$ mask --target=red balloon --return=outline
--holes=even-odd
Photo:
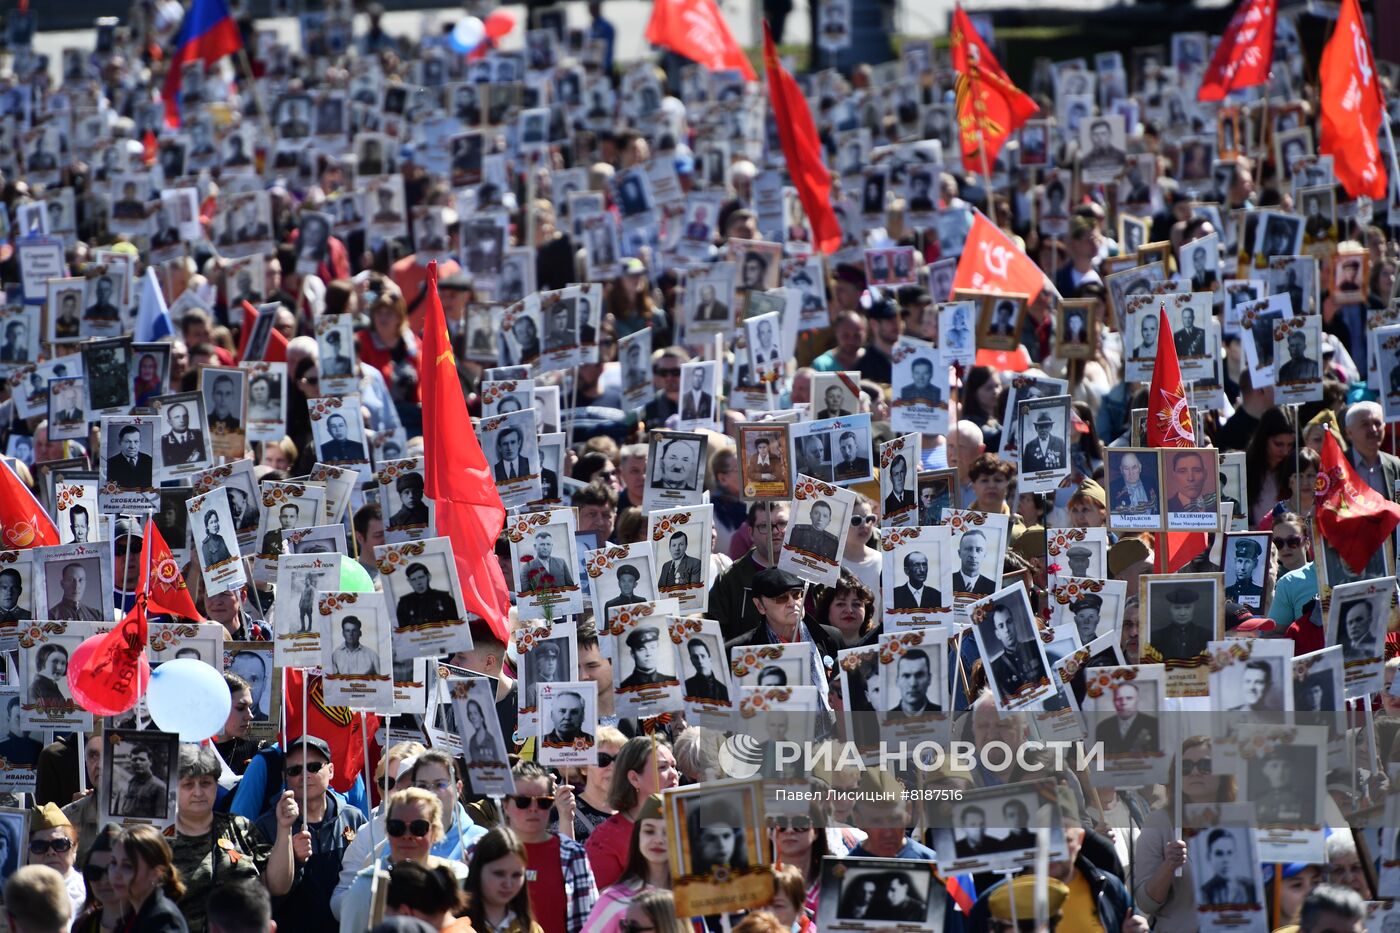
[[[67,678],[74,701],[85,710],[101,716],[114,716],[131,709],[146,690],[150,677],[150,667],[143,651],[137,654],[134,669],[119,640],[113,638],[109,649],[104,644],[115,632],[91,637],[83,642],[73,653],[69,660]],[[106,663],[101,663],[93,670],[88,669],[104,650],[113,652]]]
[[[497,9],[484,18],[483,23],[488,37],[493,40],[498,40],[508,34],[516,27],[516,17],[505,9]]]

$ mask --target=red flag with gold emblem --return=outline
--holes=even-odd
[[[195,620],[202,618],[195,606],[178,563],[153,521],[148,519],[144,535],[141,559],[142,565],[142,577],[137,589],[138,601],[144,594],[149,610]]]
[[[960,5],[954,11],[950,44],[952,61],[957,74],[956,96],[958,125],[964,164],[976,166],[968,160],[985,158],[987,167],[992,164],[1007,138],[1040,109],[1034,100],[1015,86],[977,32]]]
[[[1146,440],[1149,447],[1197,447],[1189,410],[1188,400],[1173,339],[1159,340],[1147,406]],[[1159,309],[1161,333],[1165,335],[1171,334],[1164,304]]]
[[[1354,572],[1361,573],[1374,554],[1382,548],[1400,522],[1400,505],[1390,501],[1376,492],[1358,476],[1342,450],[1334,434],[1330,430],[1325,432],[1315,498],[1315,522],[1328,544]]]

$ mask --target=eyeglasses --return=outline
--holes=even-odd
[[[414,782],[413,787],[437,793],[441,793],[445,792],[453,786],[451,782],[446,780],[440,780],[433,782]]]
[[[1199,773],[1203,775],[1208,775],[1212,774],[1213,768],[1211,759],[1204,759],[1197,761],[1183,760],[1181,763],[1181,773],[1185,776],[1195,773]]]
[[[312,761],[304,765],[294,765],[288,766],[285,770],[286,776],[290,778],[296,778],[301,776],[304,771],[314,774],[320,772],[325,766],[325,762],[316,762]]]
[[[43,855],[49,852],[62,853],[71,850],[73,846],[73,841],[65,837],[61,837],[50,840],[31,839],[28,847],[31,855]]]
[[[597,763],[596,767],[601,768],[605,768],[611,766],[616,760],[617,756],[611,754],[599,752],[597,756]]]
[[[530,808],[532,802],[537,809],[548,810],[553,806],[555,798],[551,795],[544,796],[512,795],[507,797],[518,809],[526,810]]]
[[[877,520],[876,516],[872,515],[860,516],[853,515],[850,519],[850,524],[852,528],[858,528],[864,525],[873,525]]]
[[[679,378],[680,374],[680,368],[657,368],[653,370],[655,375],[665,378]]]
[[[1303,537],[1296,535],[1283,537],[1273,537],[1272,541],[1275,546],[1281,548],[1300,548],[1303,544]]]
[[[623,933],[649,933],[657,928],[654,926],[638,923],[625,918],[618,922],[618,929]]]
[[[432,828],[428,820],[419,819],[409,822],[399,819],[388,819],[386,823],[386,832],[390,837],[398,838],[407,834],[416,837],[426,837]]]
[[[803,591],[799,589],[794,589],[769,598],[774,601],[780,602],[797,601],[801,601],[803,595]]]
[[[778,817],[768,817],[767,822],[770,829],[776,829],[803,832],[809,831],[813,826],[810,816],[780,816]]]

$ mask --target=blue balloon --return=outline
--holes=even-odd
[[[486,26],[480,18],[473,16],[469,16],[459,21],[449,35],[449,43],[454,51],[464,54],[468,53],[475,49],[486,38]]]
[[[231,710],[231,696],[220,671],[201,660],[186,658],[167,661],[152,670],[145,701],[151,718],[162,731],[178,734],[182,742],[200,742],[222,732]]]

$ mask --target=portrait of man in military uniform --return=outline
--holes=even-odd
[[[1214,587],[1207,581],[1154,581],[1149,592],[1150,617],[1152,621],[1151,643],[1165,660],[1189,660],[1202,654],[1214,633]]]
[[[628,690],[675,682],[674,669],[674,659],[669,640],[661,640],[661,630],[655,626],[636,627],[623,638],[627,656],[621,659],[622,670],[629,671],[619,685],[620,689]]]
[[[1256,887],[1253,879],[1244,875],[1240,869],[1248,864],[1248,852],[1241,850],[1233,830],[1225,828],[1214,828],[1205,835],[1205,871],[1199,871],[1198,903],[1204,906],[1239,905],[1253,904],[1257,902]]]
[[[444,589],[437,589],[432,586],[433,574],[424,562],[414,562],[405,569],[404,574],[412,590],[399,597],[396,608],[396,626],[400,631],[431,623],[461,619],[463,616],[453,595]]]

